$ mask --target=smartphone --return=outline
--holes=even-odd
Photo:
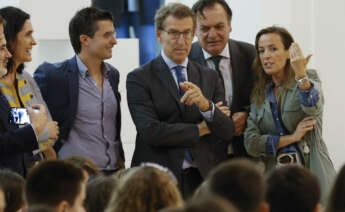
[[[10,111],[9,122],[13,124],[19,125],[23,125],[30,124],[30,118],[27,109],[25,108],[12,107]],[[36,112],[40,111],[38,109],[34,109],[35,113]]]

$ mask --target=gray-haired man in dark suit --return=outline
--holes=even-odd
[[[144,162],[153,162],[167,167],[176,175],[181,190],[185,198],[189,197],[211,169],[226,158],[227,142],[222,141],[232,139],[234,128],[232,119],[226,115],[230,111],[224,111],[215,106],[217,102],[224,101],[224,90],[217,73],[188,59],[188,55],[190,50],[194,34],[194,15],[188,7],[182,4],[170,4],[158,10],[155,17],[156,33],[158,41],[162,44],[162,53],[153,60],[128,74],[127,79],[127,95],[129,108],[137,130],[136,144],[131,166],[136,166]]]

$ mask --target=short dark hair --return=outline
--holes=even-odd
[[[98,21],[107,20],[113,22],[113,18],[110,12],[104,11],[100,9],[98,9],[94,7],[87,7],[77,11],[77,12],[71,20],[69,24],[69,34],[71,43],[74,50],[76,54],[80,53],[81,52],[81,48],[80,35],[86,35],[90,37],[93,37],[95,33],[98,29],[97,23]]]
[[[5,195],[6,205],[5,212],[15,212],[19,210],[24,204],[23,191],[24,193],[24,185],[25,181],[23,177],[16,173],[12,171],[7,169],[2,169],[4,170],[0,170],[0,185],[3,190]]]
[[[7,48],[9,52],[10,52],[13,56],[16,43],[17,34],[21,31],[26,21],[30,19],[30,15],[22,10],[18,8],[10,6],[9,7],[5,7],[0,9],[0,15],[6,20],[6,24],[4,27],[4,32],[7,43]],[[7,66],[8,74],[11,72],[15,64],[14,63],[13,57],[10,57],[8,61]],[[16,71],[21,74],[24,68],[24,64],[20,64]]]
[[[199,0],[193,5],[192,9],[195,14],[199,14],[204,17],[204,13],[203,13],[205,8],[210,8],[214,7],[214,5],[218,3],[219,4],[223,7],[227,15],[228,21],[230,23],[232,19],[232,11],[231,9],[225,0]]]
[[[187,203],[185,204],[184,208],[167,208],[159,211],[162,212],[214,212],[239,212],[239,211],[233,204],[222,197],[221,197],[217,195],[208,194],[197,198],[189,199]]]
[[[266,183],[262,173],[260,172],[259,168],[254,162],[244,159],[235,159],[223,163],[217,166],[210,174],[208,178],[208,184],[209,190],[213,193],[222,197],[228,200],[234,204],[241,211],[254,211],[259,207],[260,203],[264,202],[265,198]]]
[[[84,175],[82,169],[68,162],[60,160],[48,160],[50,161],[45,161],[34,167],[28,175],[25,189],[25,193],[27,201],[29,205],[38,204],[45,204],[50,206],[55,207],[63,201],[67,201],[71,205],[73,205],[77,197],[80,193],[82,184],[84,180]]]
[[[86,211],[91,212],[103,212],[110,201],[111,195],[113,191],[117,185],[119,180],[114,176],[105,176],[99,175],[101,176],[98,176],[87,184],[86,193],[86,198],[84,202],[85,207]]]
[[[64,160],[73,164],[77,166],[86,172],[89,176],[90,177],[94,177],[100,173],[100,172],[96,165],[93,161],[86,158],[81,157],[77,156],[71,156],[71,157],[64,159]]]
[[[215,195],[206,195],[202,197],[197,199],[193,199],[186,204],[184,209],[183,212],[217,212],[239,212],[239,211],[234,205],[234,204],[228,201],[222,197]]]
[[[55,209],[52,207],[50,207],[46,205],[34,205],[29,207],[28,207],[26,211],[24,212],[55,212]]]
[[[301,166],[293,165],[288,165],[280,168],[274,171],[268,179],[268,186],[266,199],[270,206],[270,211],[273,212],[313,212],[320,200],[320,188],[319,183],[317,177],[313,174],[307,169]]]
[[[172,16],[176,18],[181,19],[189,17],[191,17],[193,21],[193,30],[195,27],[195,16],[192,10],[187,6],[183,4],[179,3],[170,3],[166,5],[157,10],[156,14],[155,15],[155,25],[156,29],[160,30],[164,30],[164,24],[167,17],[171,15]]]

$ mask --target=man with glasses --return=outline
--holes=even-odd
[[[157,11],[155,18],[156,36],[162,47],[161,55],[127,75],[127,96],[129,108],[137,130],[136,145],[132,161],[132,166],[136,166],[144,162],[154,162],[169,168],[175,174],[184,197],[188,198],[212,168],[220,162],[226,159],[226,143],[220,139],[230,140],[233,134],[234,128],[232,120],[226,115],[230,112],[225,109],[216,107],[216,103],[224,100],[224,89],[216,72],[192,62],[188,58],[194,34],[195,23],[192,11],[183,4],[176,3],[164,6]]]
[[[255,49],[253,45],[239,41],[229,39],[229,35],[232,29],[231,26],[232,13],[231,9],[224,0],[199,0],[194,4],[192,9],[196,16],[196,35],[198,38],[198,42],[193,43],[189,58],[203,65],[213,69],[218,72],[221,77],[225,92],[225,101],[223,104],[229,107],[231,112],[231,116],[235,125],[235,135],[228,148],[229,158],[236,156],[248,156],[243,145],[243,134],[246,124],[250,102],[249,99],[251,91],[253,87],[254,77],[254,72],[250,69],[255,57]]]

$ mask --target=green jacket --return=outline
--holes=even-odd
[[[334,178],[336,173],[325,144],[322,137],[322,119],[324,99],[321,87],[321,82],[315,70],[307,70],[308,77],[313,84],[315,89],[319,92],[319,99],[316,105],[311,107],[308,107],[301,104],[296,82],[294,79],[288,82],[285,89],[280,96],[278,102],[280,102],[279,109],[281,112],[281,118],[284,125],[290,134],[294,132],[299,122],[304,118],[311,115],[317,122],[312,131],[308,132],[296,146],[304,166],[312,171],[318,178],[320,182],[322,195],[322,203],[326,203],[327,197]],[[264,164],[266,173],[271,173],[276,166],[276,158],[266,154],[266,145],[269,135],[279,135],[278,131],[276,130],[269,101],[268,102],[267,97],[261,105],[251,104],[251,110],[247,122],[247,127],[244,134],[244,141],[248,154],[261,160]],[[305,144],[307,144],[310,150],[308,154],[304,152]]]

